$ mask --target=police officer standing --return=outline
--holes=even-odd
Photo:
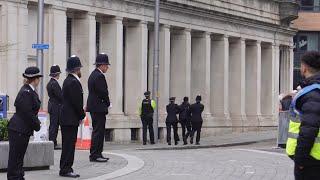
[[[156,102],[150,98],[151,93],[148,91],[144,93],[145,99],[144,98],[139,108],[139,114],[141,118],[143,129],[143,145],[146,145],[147,143],[147,129],[149,129],[150,141],[151,144],[155,144],[154,139],[153,120],[154,109],[156,108]]]
[[[67,64],[67,69],[68,75],[64,81],[62,89],[63,99],[63,103],[61,111],[61,122],[62,144],[62,150],[60,162],[60,170],[59,175],[65,177],[76,178],[81,176],[73,172],[72,168],[74,160],[75,146],[77,137],[78,127],[79,125],[85,117],[85,113],[83,107],[83,91],[82,86],[80,82],[81,74],[80,70],[82,66],[80,60],[77,56],[73,56],[68,59]]]
[[[89,158],[91,162],[107,162],[109,159],[102,156],[103,147],[104,143],[105,127],[106,121],[106,116],[108,113],[108,109],[110,105],[110,101],[109,97],[108,86],[104,75],[107,71],[110,65],[108,57],[106,54],[99,54],[96,58],[96,63],[95,61],[96,68],[91,74],[89,78],[88,83],[89,94],[87,102],[87,110],[90,114],[92,119],[92,124],[93,128],[92,135],[92,141],[90,151],[90,156]]]
[[[8,128],[9,142],[9,153],[7,175],[8,180],[24,180],[23,160],[29,143],[30,136],[32,136],[34,131],[40,131],[40,122],[37,115],[40,108],[41,102],[35,89],[39,84],[41,75],[40,70],[36,67],[28,67],[23,74],[23,76],[26,80],[25,83],[20,90],[15,100],[14,104],[16,108],[16,112],[15,113],[9,122]]]
[[[196,103],[191,105],[190,108],[191,116],[192,116],[191,120],[192,126],[192,130],[190,143],[193,144],[193,140],[195,132],[197,132],[196,141],[196,145],[200,145],[200,138],[202,125],[203,121],[202,117],[202,113],[204,110],[204,105],[200,103],[202,99],[200,95],[196,97]]]
[[[169,99],[170,103],[166,106],[167,114],[166,122],[167,134],[167,141],[168,145],[171,145],[171,128],[173,128],[174,137],[175,145],[178,145],[179,138],[178,135],[178,129],[177,124],[178,126],[178,120],[177,115],[179,112],[179,107],[176,103],[175,105],[175,97],[172,97]]]
[[[182,104],[179,107],[179,121],[181,125],[182,131],[182,135],[184,143],[184,145],[187,145],[187,140],[190,135],[192,130],[191,127],[191,119],[190,108],[189,99],[188,97],[184,97]]]
[[[50,75],[48,76],[52,77],[47,85],[47,90],[49,98],[48,105],[48,112],[50,116],[49,136],[49,140],[54,142],[54,149],[61,149],[61,148],[57,146],[57,137],[60,121],[60,117],[62,101],[63,100],[62,95],[62,90],[59,84],[58,80],[60,76],[61,71],[59,66],[57,65],[53,65],[50,69]]]
[[[294,169],[295,180],[316,180],[320,179],[320,137],[319,133],[320,123],[320,52],[312,51],[306,53],[301,59],[301,74],[304,80],[301,84],[302,90],[300,90],[293,100],[290,109],[290,118],[288,138],[286,146],[286,152],[294,161],[295,166]]]

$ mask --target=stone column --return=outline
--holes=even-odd
[[[226,122],[225,120],[230,120],[229,109],[229,94],[228,96],[229,88],[229,38],[226,34],[222,36],[214,36],[211,47],[211,76],[210,80],[211,88],[210,86],[211,92],[211,113],[217,118]]]
[[[202,95],[203,102],[205,109],[204,113],[206,114],[210,114],[210,69],[211,47],[211,34],[206,32],[201,34],[197,33],[193,34],[192,39],[192,63],[191,68],[192,72],[191,83],[191,101],[195,101],[195,97],[198,95]]]
[[[74,14],[72,21],[72,33],[71,54],[76,55],[79,57],[83,66],[82,70],[82,75],[81,82],[83,87],[85,104],[86,104],[86,100],[88,95],[88,91],[87,84],[88,78],[91,72],[94,68],[94,64],[96,55],[96,24],[95,13],[89,12],[85,13],[79,14]]]
[[[261,58],[261,66],[264,68],[261,68],[261,111],[262,115],[266,118],[272,116],[272,111],[274,104],[273,102],[274,86],[273,78],[274,80],[274,72],[273,74],[274,68],[273,47],[271,43],[265,43],[262,45]]]
[[[274,83],[273,88],[274,86],[273,95],[274,95],[273,100],[273,111],[274,119],[278,119],[277,118],[279,110],[279,96],[278,96],[280,92],[279,91],[279,84],[280,74],[279,70],[280,66],[280,52],[279,45],[277,44],[273,44],[272,51],[273,49],[273,60],[274,68],[273,66],[274,72],[273,70],[274,75],[273,80],[274,78]]]
[[[248,42],[247,46],[246,47],[246,106],[246,111],[247,119],[246,126],[252,126],[257,127],[259,124],[259,119],[261,115],[261,41],[256,41],[258,42]]]
[[[243,125],[243,120],[245,120],[245,95],[246,89],[245,82],[246,68],[245,64],[246,56],[246,44],[245,39],[241,38],[242,39],[232,39],[232,41],[230,41],[230,46],[229,55],[230,53],[229,72],[230,77],[229,84],[229,94],[230,110],[230,114],[232,121],[233,127],[237,128],[236,130],[241,130]],[[240,129],[238,129],[239,126]]]
[[[19,90],[23,83],[23,79],[22,74],[27,66],[27,52],[28,46],[27,42],[28,32],[28,13],[27,2],[23,1],[21,2],[5,2],[1,7],[1,24],[0,28],[1,38],[1,44],[4,48],[4,52],[1,52],[1,58],[0,63],[1,69],[0,76],[1,82],[0,91],[9,95],[10,97],[10,106],[9,104],[10,111],[14,111],[14,101],[17,94]]]
[[[186,30],[175,32],[173,33],[171,37],[171,59],[170,84],[170,96],[172,96],[177,97],[177,101],[179,102],[184,98],[182,97],[186,96],[190,97],[191,75],[191,30],[189,29],[184,29]]]
[[[148,35],[147,22],[142,22],[130,24],[126,27],[126,46],[125,53],[126,51],[125,58],[125,113],[129,115],[137,114],[138,106],[141,102],[143,98],[143,94],[147,89],[147,53]]]
[[[294,69],[294,55],[293,46],[290,46],[289,49],[289,68],[288,66],[289,72],[289,84],[288,89],[289,87],[289,91],[290,93],[293,89],[293,81],[294,77],[293,73]]]
[[[100,47],[100,52],[108,54],[109,60],[111,65],[109,70],[106,74],[106,77],[110,94],[110,99],[112,104],[112,108],[110,110],[110,114],[123,114],[123,26],[122,22],[123,18],[121,17],[116,17],[111,19],[107,19],[101,23]]]

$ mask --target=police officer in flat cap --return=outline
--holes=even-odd
[[[9,122],[8,128],[9,138],[9,153],[7,175],[7,179],[10,180],[24,179],[23,161],[27,148],[29,142],[30,136],[32,136],[34,131],[40,131],[40,122],[38,118],[38,112],[40,108],[41,102],[36,91],[36,87],[39,85],[42,75],[37,67],[28,67],[23,74],[23,76],[25,79],[25,83],[20,90],[15,100],[14,104],[16,109],[15,113]]]
[[[190,110],[192,118],[191,117],[192,130],[190,143],[193,144],[193,140],[195,132],[197,132],[196,141],[196,145],[200,145],[200,138],[202,125],[203,121],[202,114],[204,110],[204,106],[201,102],[202,99],[200,95],[199,94],[196,98],[196,103],[195,103],[190,106]]]
[[[171,128],[173,128],[174,139],[175,145],[178,145],[179,138],[178,135],[178,120],[177,115],[179,112],[179,107],[175,102],[176,97],[172,97],[169,99],[170,103],[166,106],[167,114],[166,122],[167,134],[167,141],[168,145],[171,145]]]
[[[153,121],[153,117],[154,111],[156,107],[156,102],[150,98],[151,93],[148,91],[144,93],[145,99],[144,98],[139,108],[139,114],[141,118],[143,129],[143,145],[146,145],[147,143],[147,129],[149,129],[150,141],[151,144],[155,144],[154,139]]]
[[[90,151],[90,156],[89,158],[91,162],[107,162],[110,158],[104,158],[102,154],[104,142],[105,129],[106,119],[106,115],[108,114],[108,110],[110,103],[108,87],[106,79],[104,75],[108,70],[110,65],[108,57],[105,53],[97,55],[95,64],[96,68],[89,77],[88,82],[89,95],[87,101],[87,110],[90,114],[92,118],[92,124],[93,128],[92,135],[92,139]]]
[[[50,69],[50,75],[49,75],[51,78],[47,85],[47,90],[49,98],[48,105],[48,112],[50,116],[49,136],[49,140],[53,142],[54,144],[54,149],[61,149],[57,144],[57,137],[60,121],[60,115],[63,97],[62,96],[62,91],[61,86],[60,86],[58,81],[60,76],[61,71],[59,66],[57,65],[53,65]]]
[[[83,91],[82,86],[80,82],[81,74],[81,68],[82,66],[79,57],[75,56],[71,56],[67,62],[67,66],[66,70],[68,74],[63,84],[62,91],[63,97],[63,101],[61,111],[61,123],[62,145],[62,149],[60,163],[60,169],[59,176],[67,177],[76,178],[81,176],[73,172],[72,168],[74,160],[75,146],[77,137],[78,127],[79,125],[85,117],[85,113],[83,107]]]

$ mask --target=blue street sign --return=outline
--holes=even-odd
[[[49,49],[49,44],[32,44],[32,48],[35,49]]]

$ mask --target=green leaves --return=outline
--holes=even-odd
[[[8,125],[8,120],[6,119],[0,119],[0,141],[7,141],[8,139],[8,127],[7,129]]]

